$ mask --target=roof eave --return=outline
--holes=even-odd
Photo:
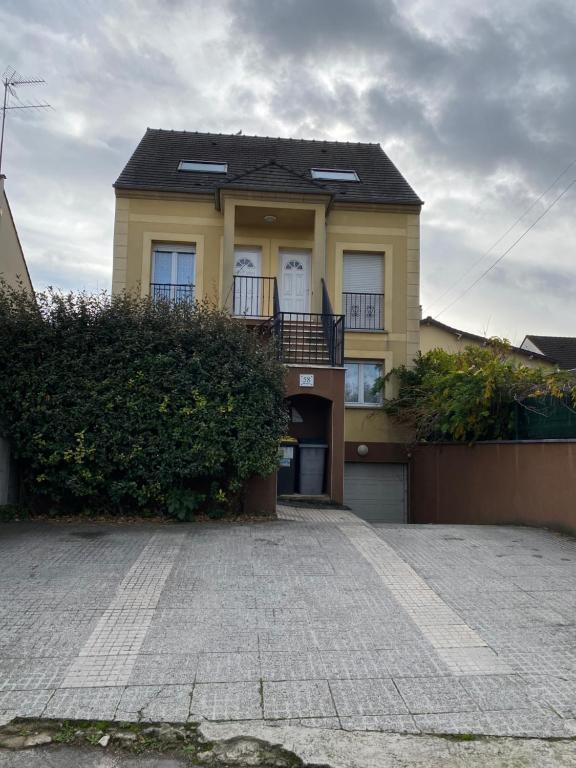
[[[124,196],[143,197],[169,197],[172,199],[185,199],[190,197],[190,195],[210,201],[213,197],[213,191],[204,189],[198,191],[192,190],[184,190],[177,188],[164,188],[152,187],[148,185],[128,186],[124,185],[120,186],[115,184],[113,186],[116,197]]]
[[[214,192],[215,200],[215,206],[216,210],[221,211],[221,193],[229,191],[237,193],[239,192],[258,193],[269,195],[280,194],[284,195],[299,196],[305,195],[314,196],[327,200],[327,209],[330,208],[334,198],[334,195],[324,190],[292,190],[264,189],[256,185],[252,187],[246,185],[238,186],[231,184],[218,185]]]
[[[427,317],[420,320],[421,325],[433,326],[441,329],[458,337],[458,339],[464,338],[474,341],[481,342],[485,345],[489,343],[490,339],[473,333],[457,329],[439,321],[432,317]],[[557,364],[556,360],[542,353],[538,353],[510,344],[511,353],[516,353],[528,358],[536,360],[540,360],[553,364]]]
[[[336,192],[334,196],[336,202],[367,203],[399,205],[417,207],[421,208],[426,203],[418,198],[412,200],[400,199],[394,199],[389,197],[375,196],[359,197],[349,198],[345,195],[339,194]]]

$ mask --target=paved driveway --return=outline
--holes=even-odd
[[[494,527],[368,526],[348,512],[283,509],[283,520],[246,525],[219,524],[171,526],[49,525],[5,525],[0,528],[0,719],[28,716],[133,720],[253,720],[351,730],[544,736],[576,735],[576,541],[544,530]]]

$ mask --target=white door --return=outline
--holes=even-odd
[[[261,305],[260,282],[257,278],[261,275],[261,253],[259,249],[238,247],[235,249],[234,266],[234,314],[241,316],[261,317]]]
[[[351,508],[353,512],[366,521],[373,523],[407,523],[407,465],[399,463],[376,463],[346,462],[344,470],[344,503]]]
[[[309,313],[310,276],[310,254],[306,252],[288,251],[281,251],[281,311],[291,313]]]

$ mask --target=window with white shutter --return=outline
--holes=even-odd
[[[382,330],[384,326],[384,253],[345,252],[343,262],[343,309],[347,330]]]

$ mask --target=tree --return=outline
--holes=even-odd
[[[510,345],[505,341],[492,338],[486,346],[467,346],[462,352],[451,354],[441,349],[436,349],[417,357],[413,368],[402,366],[393,370],[388,376],[396,376],[399,386],[397,397],[384,401],[383,408],[390,416],[414,429],[415,440],[444,440],[467,441],[509,439],[514,438],[515,409],[529,398],[548,396],[576,401],[576,379],[572,373],[528,367],[517,363],[510,358]],[[383,379],[377,386],[383,388]]]
[[[31,296],[2,286],[0,298],[0,432],[9,437],[15,457],[20,462],[25,494],[33,504],[57,513],[83,510],[115,512],[161,512],[188,519],[199,506],[213,513],[236,505],[243,486],[251,476],[270,474],[277,466],[277,445],[285,430],[286,416],[283,402],[284,370],[274,358],[271,347],[242,324],[210,305],[153,301],[127,295],[115,296],[46,292]]]

